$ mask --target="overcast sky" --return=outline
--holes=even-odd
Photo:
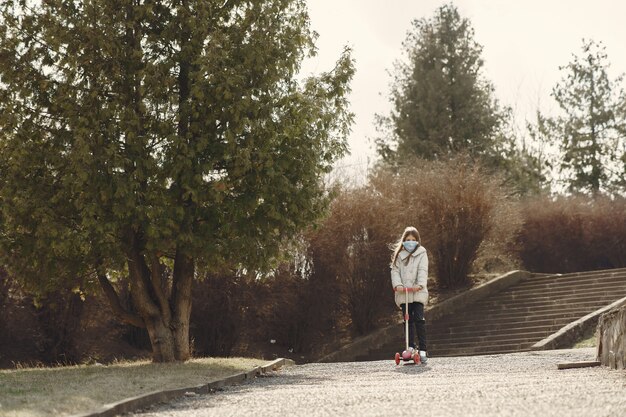
[[[532,116],[538,107],[547,112],[556,107],[550,96],[551,88],[562,78],[558,68],[570,62],[573,53],[580,54],[583,37],[599,41],[605,45],[611,67],[609,71],[612,76],[626,72],[626,0],[529,0],[519,1],[497,0],[455,0],[455,4],[463,17],[469,18],[475,31],[475,40],[483,46],[484,74],[494,85],[500,102],[513,108],[518,121]],[[394,60],[403,58],[402,44],[413,20],[432,16],[438,7],[449,2],[437,0],[308,0],[312,28],[319,33],[318,56],[306,62],[302,70],[309,74],[331,69],[345,45],[352,47],[356,65],[356,74],[352,84],[351,109],[356,117],[349,143],[352,155],[337,165],[365,166],[368,156],[371,160],[376,157],[372,142],[367,139],[376,136],[374,117],[376,113],[388,114],[390,108],[388,97],[390,78],[388,71],[392,69]]]

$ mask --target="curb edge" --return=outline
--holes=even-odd
[[[275,371],[284,366],[292,366],[295,364],[292,360],[284,358],[279,358],[261,366],[255,367],[249,371],[246,371],[204,384],[190,387],[177,388],[151,392],[128,398],[115,402],[107,404],[95,410],[89,412],[72,415],[72,417],[112,417],[121,414],[126,413],[161,402],[167,402],[182,396],[188,392],[193,392],[197,394],[207,394],[219,388],[244,382],[244,381],[253,379],[257,376],[270,371]]]

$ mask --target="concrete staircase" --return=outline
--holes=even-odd
[[[525,278],[509,288],[480,300],[467,309],[441,318],[432,322],[427,321],[428,350],[431,357],[454,356],[518,352],[530,350],[533,345],[570,323],[619,299],[626,296],[626,269],[609,270],[559,275],[536,275]],[[404,346],[404,329],[402,325],[398,325],[397,339],[390,340],[377,349],[355,360],[368,360],[387,359]]]

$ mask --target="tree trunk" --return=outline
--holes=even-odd
[[[191,290],[194,274],[194,259],[177,252],[175,259],[171,297],[168,297],[168,292],[155,264],[150,270],[136,236],[132,236],[128,254],[128,266],[131,285],[131,296],[148,332],[152,346],[154,362],[163,362],[184,361],[190,359],[189,330],[189,324],[191,308]]]
[[[146,320],[146,327],[149,335],[152,348],[152,358],[153,362],[173,362],[179,360],[176,356],[175,339],[172,330],[167,326],[166,326],[161,317],[156,317],[150,320]]]
[[[189,327],[192,303],[192,298],[191,293],[193,280],[195,272],[195,267],[193,259],[177,251],[175,261],[173,279],[172,300],[174,308],[173,321],[173,330],[175,343],[175,347],[177,360],[185,361],[190,358]]]
[[[150,338],[153,354],[153,362],[160,362],[184,361],[190,359],[189,328],[191,305],[191,285],[193,278],[193,262],[188,260],[183,267],[184,271],[179,275],[178,286],[175,279],[175,287],[172,293],[172,298],[165,303],[166,311],[162,310],[158,302],[154,301],[150,294],[156,292],[154,288],[145,285],[145,277],[143,278],[131,273],[131,292],[139,314],[143,319]],[[174,268],[177,269],[177,261]],[[191,264],[191,274],[189,268]]]

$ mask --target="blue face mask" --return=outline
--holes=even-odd
[[[416,241],[405,241],[402,243],[404,248],[409,252],[413,252],[417,247],[418,246],[418,242]]]

